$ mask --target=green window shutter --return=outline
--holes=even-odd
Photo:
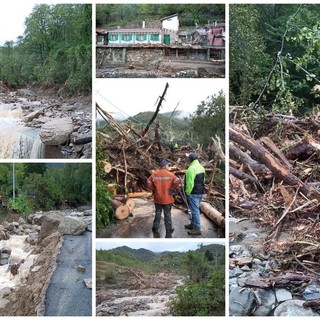
[[[116,41],[118,41],[118,35],[119,37],[118,33],[115,37]]]
[[[145,42],[147,39],[147,34],[146,35],[145,33],[143,38]]]
[[[124,38],[124,34],[121,35],[121,40],[124,40],[125,36]]]
[[[111,38],[111,35],[109,33],[108,35],[108,39],[110,42]]]
[[[133,39],[133,35],[131,34],[130,33],[129,40],[131,41]]]
[[[155,40],[158,41],[159,41],[159,34],[157,34]]]
[[[137,33],[135,38],[138,42],[139,38],[139,35]]]
[[[154,34],[151,34],[151,36],[150,40],[152,40],[153,42],[154,38]]]

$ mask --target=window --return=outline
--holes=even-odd
[[[110,36],[110,40],[112,41],[116,41],[117,39],[117,35],[113,34]]]
[[[159,34],[151,34],[151,40],[154,41],[159,41]]]
[[[123,36],[123,40],[126,41],[130,41],[131,40],[131,36],[128,34],[124,34]]]
[[[145,34],[136,34],[136,40],[139,41],[145,41],[147,39],[147,35]]]

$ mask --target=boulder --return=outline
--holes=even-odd
[[[253,293],[251,290],[246,288],[244,289],[240,287],[236,287],[231,290],[229,298],[230,311],[230,315],[233,316],[245,316],[249,315],[251,310],[252,310],[254,302],[254,298]]]
[[[303,305],[305,301],[301,300],[289,300],[282,303],[276,308],[274,312],[274,316],[287,317],[291,317],[295,316],[303,318],[305,317],[312,316],[319,316],[319,314],[314,311],[310,308],[304,308]]]
[[[64,235],[79,235],[83,234],[86,230],[87,225],[81,220],[75,217],[74,217],[66,216],[68,217],[64,217],[63,221],[60,223],[59,228],[60,233]]]
[[[71,118],[69,117],[65,117],[67,118],[55,119],[48,122],[43,125],[40,131],[40,137],[42,142],[46,145],[52,145],[50,146],[58,145],[66,143],[69,139],[69,137],[73,130],[73,123]]]
[[[48,217],[45,217],[43,221],[38,239],[39,243],[42,243],[43,240],[47,238],[52,234],[58,231],[58,228],[60,224],[60,222],[59,220],[55,220]]]

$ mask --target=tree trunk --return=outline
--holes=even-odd
[[[121,202],[117,200],[113,200],[112,199],[111,204],[114,210],[115,214],[116,217],[120,220],[126,219],[129,216],[130,212],[129,207],[125,205]]]
[[[225,225],[225,220],[221,213],[219,212],[209,204],[204,202],[201,202],[200,205],[200,211],[203,213],[212,221],[217,225],[221,227],[224,227]]]
[[[290,186],[294,186],[300,189],[302,193],[311,199],[316,199],[320,200],[320,193],[316,191],[313,187],[303,183],[299,178],[290,173],[288,169],[281,165],[278,160],[274,158],[270,152],[269,152],[262,146],[250,137],[239,131],[233,128],[229,128],[229,137],[232,141],[237,143],[245,148],[251,152],[251,153],[259,162],[264,164],[272,173],[275,177],[283,181]]]

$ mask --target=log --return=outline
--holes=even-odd
[[[230,166],[229,169],[229,174],[231,174],[237,178],[244,181],[252,184],[256,182],[256,180],[251,176],[245,173]]]
[[[320,193],[314,188],[308,185],[303,183],[299,178],[294,175],[276,159],[272,155],[271,153],[253,139],[242,132],[233,128],[229,128],[229,137],[232,141],[237,143],[245,148],[251,152],[251,153],[259,162],[264,164],[272,173],[275,177],[283,181],[287,184],[299,188],[302,193],[311,199],[315,199],[320,200]]]
[[[152,193],[150,192],[135,192],[133,193],[128,193],[127,196],[129,198],[144,198],[151,197],[152,195]]]
[[[129,207],[125,205],[121,202],[117,200],[112,200],[111,203],[113,210],[114,208],[115,215],[119,220],[123,220],[127,218],[129,216],[130,212]]]
[[[200,205],[200,211],[205,214],[208,218],[216,224],[221,227],[225,227],[225,220],[221,213],[214,208],[209,204],[204,202],[201,202]]]
[[[112,165],[108,162],[107,161],[103,161],[104,165],[104,169],[105,173],[109,173],[112,169]]]
[[[128,207],[130,211],[131,214],[132,212],[135,207],[135,202],[131,197],[130,199],[125,197],[126,198],[121,199],[120,201],[127,206],[128,206]]]
[[[108,184],[107,187],[108,190],[114,195],[118,194],[117,193],[117,184]]]

